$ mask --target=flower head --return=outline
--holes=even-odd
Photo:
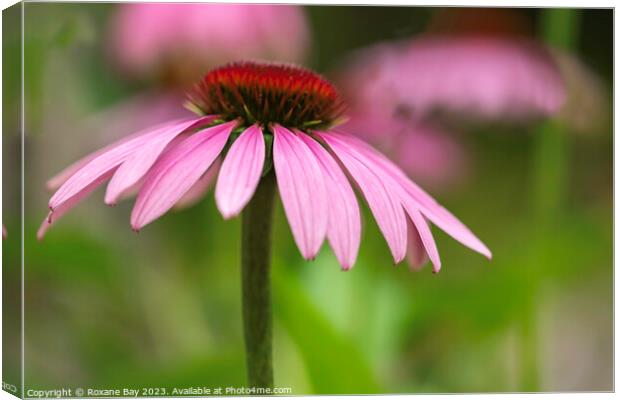
[[[215,69],[208,73],[190,95],[190,102],[202,113],[208,115],[219,115],[228,120],[238,119],[247,125],[256,122],[265,125],[276,123],[292,128],[304,129],[311,126],[315,128],[331,126],[343,114],[344,105],[338,93],[332,85],[317,74],[297,66],[272,63],[238,62]]]
[[[218,209],[226,219],[237,216],[251,199],[263,175],[274,169],[281,200],[296,243],[304,258],[313,259],[327,237],[343,269],[348,269],[355,263],[361,239],[361,219],[357,198],[351,182],[361,192],[375,218],[396,263],[402,261],[409,252],[412,265],[419,265],[429,258],[437,271],[441,267],[440,259],[429,225],[429,220],[466,246],[489,257],[491,252],[470,230],[414,183],[394,164],[377,151],[359,139],[334,127],[343,113],[343,104],[335,88],[327,81],[310,71],[297,66],[254,62],[230,64],[209,72],[190,96],[190,100],[203,115],[192,119],[169,122],[132,136],[86,158],[72,173],[49,201],[50,212],[39,233],[43,235],[49,226],[102,183],[109,180],[105,198],[106,203],[113,204],[137,190],[137,197],[131,216],[132,229],[139,230],[171,209],[186,197],[204,193],[211,180],[215,180],[215,198]]]

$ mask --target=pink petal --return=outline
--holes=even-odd
[[[155,127],[172,120],[185,120],[194,116],[191,112],[179,106],[185,98],[184,94],[166,92],[162,93],[156,91],[144,93],[123,101],[105,110],[87,118],[79,129],[89,130],[89,134],[93,134],[97,137],[109,137],[112,132],[112,137],[116,137],[116,133],[131,132],[135,133],[125,136],[111,144],[84,157],[63,170],[48,180],[45,185],[49,191],[57,190],[67,179],[88,162],[99,155],[129,140],[154,130]]]
[[[369,161],[357,156],[348,145],[330,133],[317,133],[330,147],[344,165],[358,185],[364,196],[391,251],[395,263],[402,261],[406,255],[407,235],[407,228],[405,215],[397,194],[389,184],[384,172]]]
[[[125,199],[129,198],[134,197],[138,194],[143,185],[146,180],[146,175],[144,175],[135,183],[130,187],[123,191],[123,192],[118,199],[119,201]],[[174,138],[168,145],[161,154],[160,159],[165,154],[170,151],[190,136],[189,129]]]
[[[425,251],[432,263],[434,272],[439,272],[441,267],[441,263],[438,251],[428,223],[419,211],[411,206],[410,203],[405,206],[406,211],[414,225],[425,250]]]
[[[304,141],[314,154],[323,173],[326,184],[327,197],[329,198],[327,237],[341,266],[346,270],[350,269],[355,263],[359,249],[361,238],[361,217],[355,194],[353,190],[341,168],[329,153],[317,141],[302,133],[297,134]]]
[[[184,209],[192,206],[202,199],[212,186],[220,170],[221,164],[222,162],[220,157],[218,157],[209,168],[205,174],[184,194],[174,206],[174,209]]]
[[[46,188],[50,191],[56,190],[64,183],[73,175],[79,170],[93,159],[98,156],[104,152],[103,150],[107,151],[109,149],[105,147],[105,149],[92,153],[70,165],[55,175],[51,178],[47,180],[46,184]],[[121,144],[118,143],[114,145]]]
[[[86,156],[75,162],[55,175],[46,182],[47,189],[51,191],[56,190],[63,184],[73,175],[92,160],[101,155],[127,142],[143,135],[147,134],[157,128],[150,127],[148,129],[139,131],[133,134],[129,135]]]
[[[90,184],[117,167],[130,157],[143,146],[147,146],[152,140],[165,133],[174,126],[177,135],[192,125],[210,121],[212,117],[201,118],[182,122],[177,121],[166,124],[132,139],[124,142],[99,155],[88,162],[66,181],[51,198],[49,202],[49,207],[53,210],[59,207]]]
[[[161,132],[146,142],[122,163],[112,178],[108,185],[105,197],[106,204],[113,205],[133,186],[145,175],[171,141],[181,133],[190,130],[202,127],[213,121],[214,117],[206,117],[200,119],[187,121],[181,124],[175,124],[164,127]]]
[[[90,194],[100,185],[112,176],[115,170],[115,168],[105,173],[59,206],[50,212],[41,225],[37,233],[38,240],[42,240],[47,231],[55,221],[59,219]]]
[[[409,266],[412,271],[417,271],[421,270],[424,265],[428,261],[428,257],[425,249],[419,234],[417,230],[413,224],[410,219],[407,221],[408,231],[407,258]]]
[[[490,259],[492,255],[489,249],[461,222],[447,210],[439,204],[427,193],[408,178],[395,164],[373,148],[364,142],[351,135],[340,132],[330,132],[329,134],[335,140],[339,140],[347,144],[351,149],[355,149],[357,155],[364,158],[374,165],[388,172],[390,177],[401,187],[405,190],[409,198],[415,201],[418,209],[432,222],[456,240],[473,250],[478,252]]]
[[[306,144],[297,136],[285,128],[275,124],[273,128],[274,135],[273,152],[274,165],[281,199],[296,243],[303,257],[307,259],[313,259],[317,254],[326,235],[328,219],[328,212],[327,197],[324,179],[318,162]]]
[[[200,178],[208,169],[220,153],[225,145],[231,132],[237,123],[235,120],[227,123],[211,127],[192,135],[158,159],[153,167],[148,173],[144,184],[140,191],[131,215],[131,224],[134,230],[138,230],[167,212]]]
[[[265,155],[265,145],[262,130],[258,125],[253,125],[244,131],[235,141],[228,152],[222,166],[218,179],[215,192],[215,199],[218,208],[225,219],[237,216],[253,196],[261,177]]]

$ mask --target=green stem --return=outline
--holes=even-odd
[[[522,360],[521,373],[521,391],[536,392],[540,390],[539,352],[537,316],[536,312],[542,290],[538,271],[545,268],[547,260],[546,243],[554,234],[556,219],[562,213],[569,183],[570,138],[566,134],[563,124],[557,120],[549,120],[536,132],[533,156],[533,175],[532,184],[534,233],[531,250],[531,261],[528,266],[529,271],[525,272],[530,276],[528,289],[531,293],[528,303],[524,307],[520,328]],[[576,48],[579,31],[579,10],[571,9],[544,9],[541,16],[541,36],[547,44],[555,48],[570,51]]]
[[[553,47],[565,50],[574,51],[578,43],[579,32],[580,28],[580,10],[568,8],[551,8],[543,10],[542,19],[542,24],[541,29],[544,41],[549,45]]]
[[[242,232],[242,296],[243,318],[248,386],[253,387],[269,388],[273,387],[272,343],[272,316],[270,294],[270,263],[271,231],[272,215],[275,190],[275,178],[272,172],[263,177],[252,199],[243,211]]]
[[[551,220],[561,206],[567,190],[570,147],[569,139],[562,124],[556,120],[550,120],[542,126],[537,133],[534,154],[534,186],[533,190],[535,215],[538,221],[545,220]],[[577,44],[579,29],[579,10],[571,9],[545,9],[541,17],[541,33],[546,43],[555,48],[569,51],[574,50]]]

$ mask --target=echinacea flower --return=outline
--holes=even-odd
[[[261,181],[274,171],[280,196],[295,241],[304,259],[314,259],[326,237],[345,271],[355,264],[361,237],[360,212],[354,186],[363,195],[388,245],[395,263],[402,261],[408,252],[415,264],[423,263],[428,256],[437,272],[442,263],[428,222],[436,225],[462,244],[490,258],[491,252],[471,231],[404,174],[400,168],[362,140],[334,126],[343,118],[344,104],[334,87],[317,74],[295,65],[252,62],[236,62],[210,71],[189,95],[190,106],[200,115],[196,118],[172,121],[131,136],[88,157],[71,171],[49,202],[50,211],[40,230],[41,237],[46,229],[97,187],[109,180],[104,201],[111,205],[136,192],[137,196],[131,215],[131,227],[138,231],[164,214],[195,189],[207,187],[211,179],[215,180],[215,202],[225,220],[239,215],[252,198]]]

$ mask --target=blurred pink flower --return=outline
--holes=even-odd
[[[49,201],[50,212],[39,232],[39,238],[59,218],[109,179],[105,197],[106,204],[113,204],[137,191],[137,198],[131,216],[131,228],[138,230],[160,217],[189,195],[192,201],[204,194],[214,179],[216,205],[225,219],[237,216],[251,199],[263,175],[270,172],[272,160],[281,200],[296,243],[304,259],[314,259],[326,237],[343,268],[348,270],[355,263],[361,239],[361,216],[351,181],[360,189],[387,243],[396,264],[407,256],[414,267],[430,259],[436,272],[442,264],[430,227],[429,220],[464,245],[490,258],[491,252],[470,230],[406,176],[396,165],[360,139],[333,128],[342,116],[344,105],[338,93],[331,84],[312,72],[296,66],[248,62],[232,64],[210,71],[190,95],[190,100],[202,116],[179,121],[172,121],[132,136],[90,156],[63,178],[64,182]]]
[[[540,118],[557,112],[563,104],[565,96],[564,84],[556,64],[545,48],[528,39],[504,36],[465,35],[461,36],[430,34],[411,40],[378,44],[355,54],[340,73],[345,96],[351,105],[351,118],[346,127],[353,127],[365,138],[382,149],[413,177],[436,187],[446,187],[465,175],[468,162],[464,151],[454,135],[449,134],[437,121],[441,115],[448,115],[471,121],[496,120],[519,122]]]
[[[469,118],[522,120],[547,116],[557,112],[564,102],[565,92],[563,81],[558,69],[548,51],[536,43],[528,40],[491,37],[465,37],[429,36],[410,41],[382,44],[361,53],[355,61],[365,70],[371,70],[371,76],[360,82],[360,93],[363,99],[383,108],[405,107],[412,115],[422,118],[436,111],[445,111]]]
[[[111,25],[110,38],[112,60],[127,74],[140,77],[158,75],[175,74],[174,80],[181,78],[186,82],[199,78],[207,68],[238,59],[263,59],[279,61],[298,62],[303,60],[309,46],[309,31],[302,8],[298,6],[280,5],[172,3],[131,3],[120,5]]]

